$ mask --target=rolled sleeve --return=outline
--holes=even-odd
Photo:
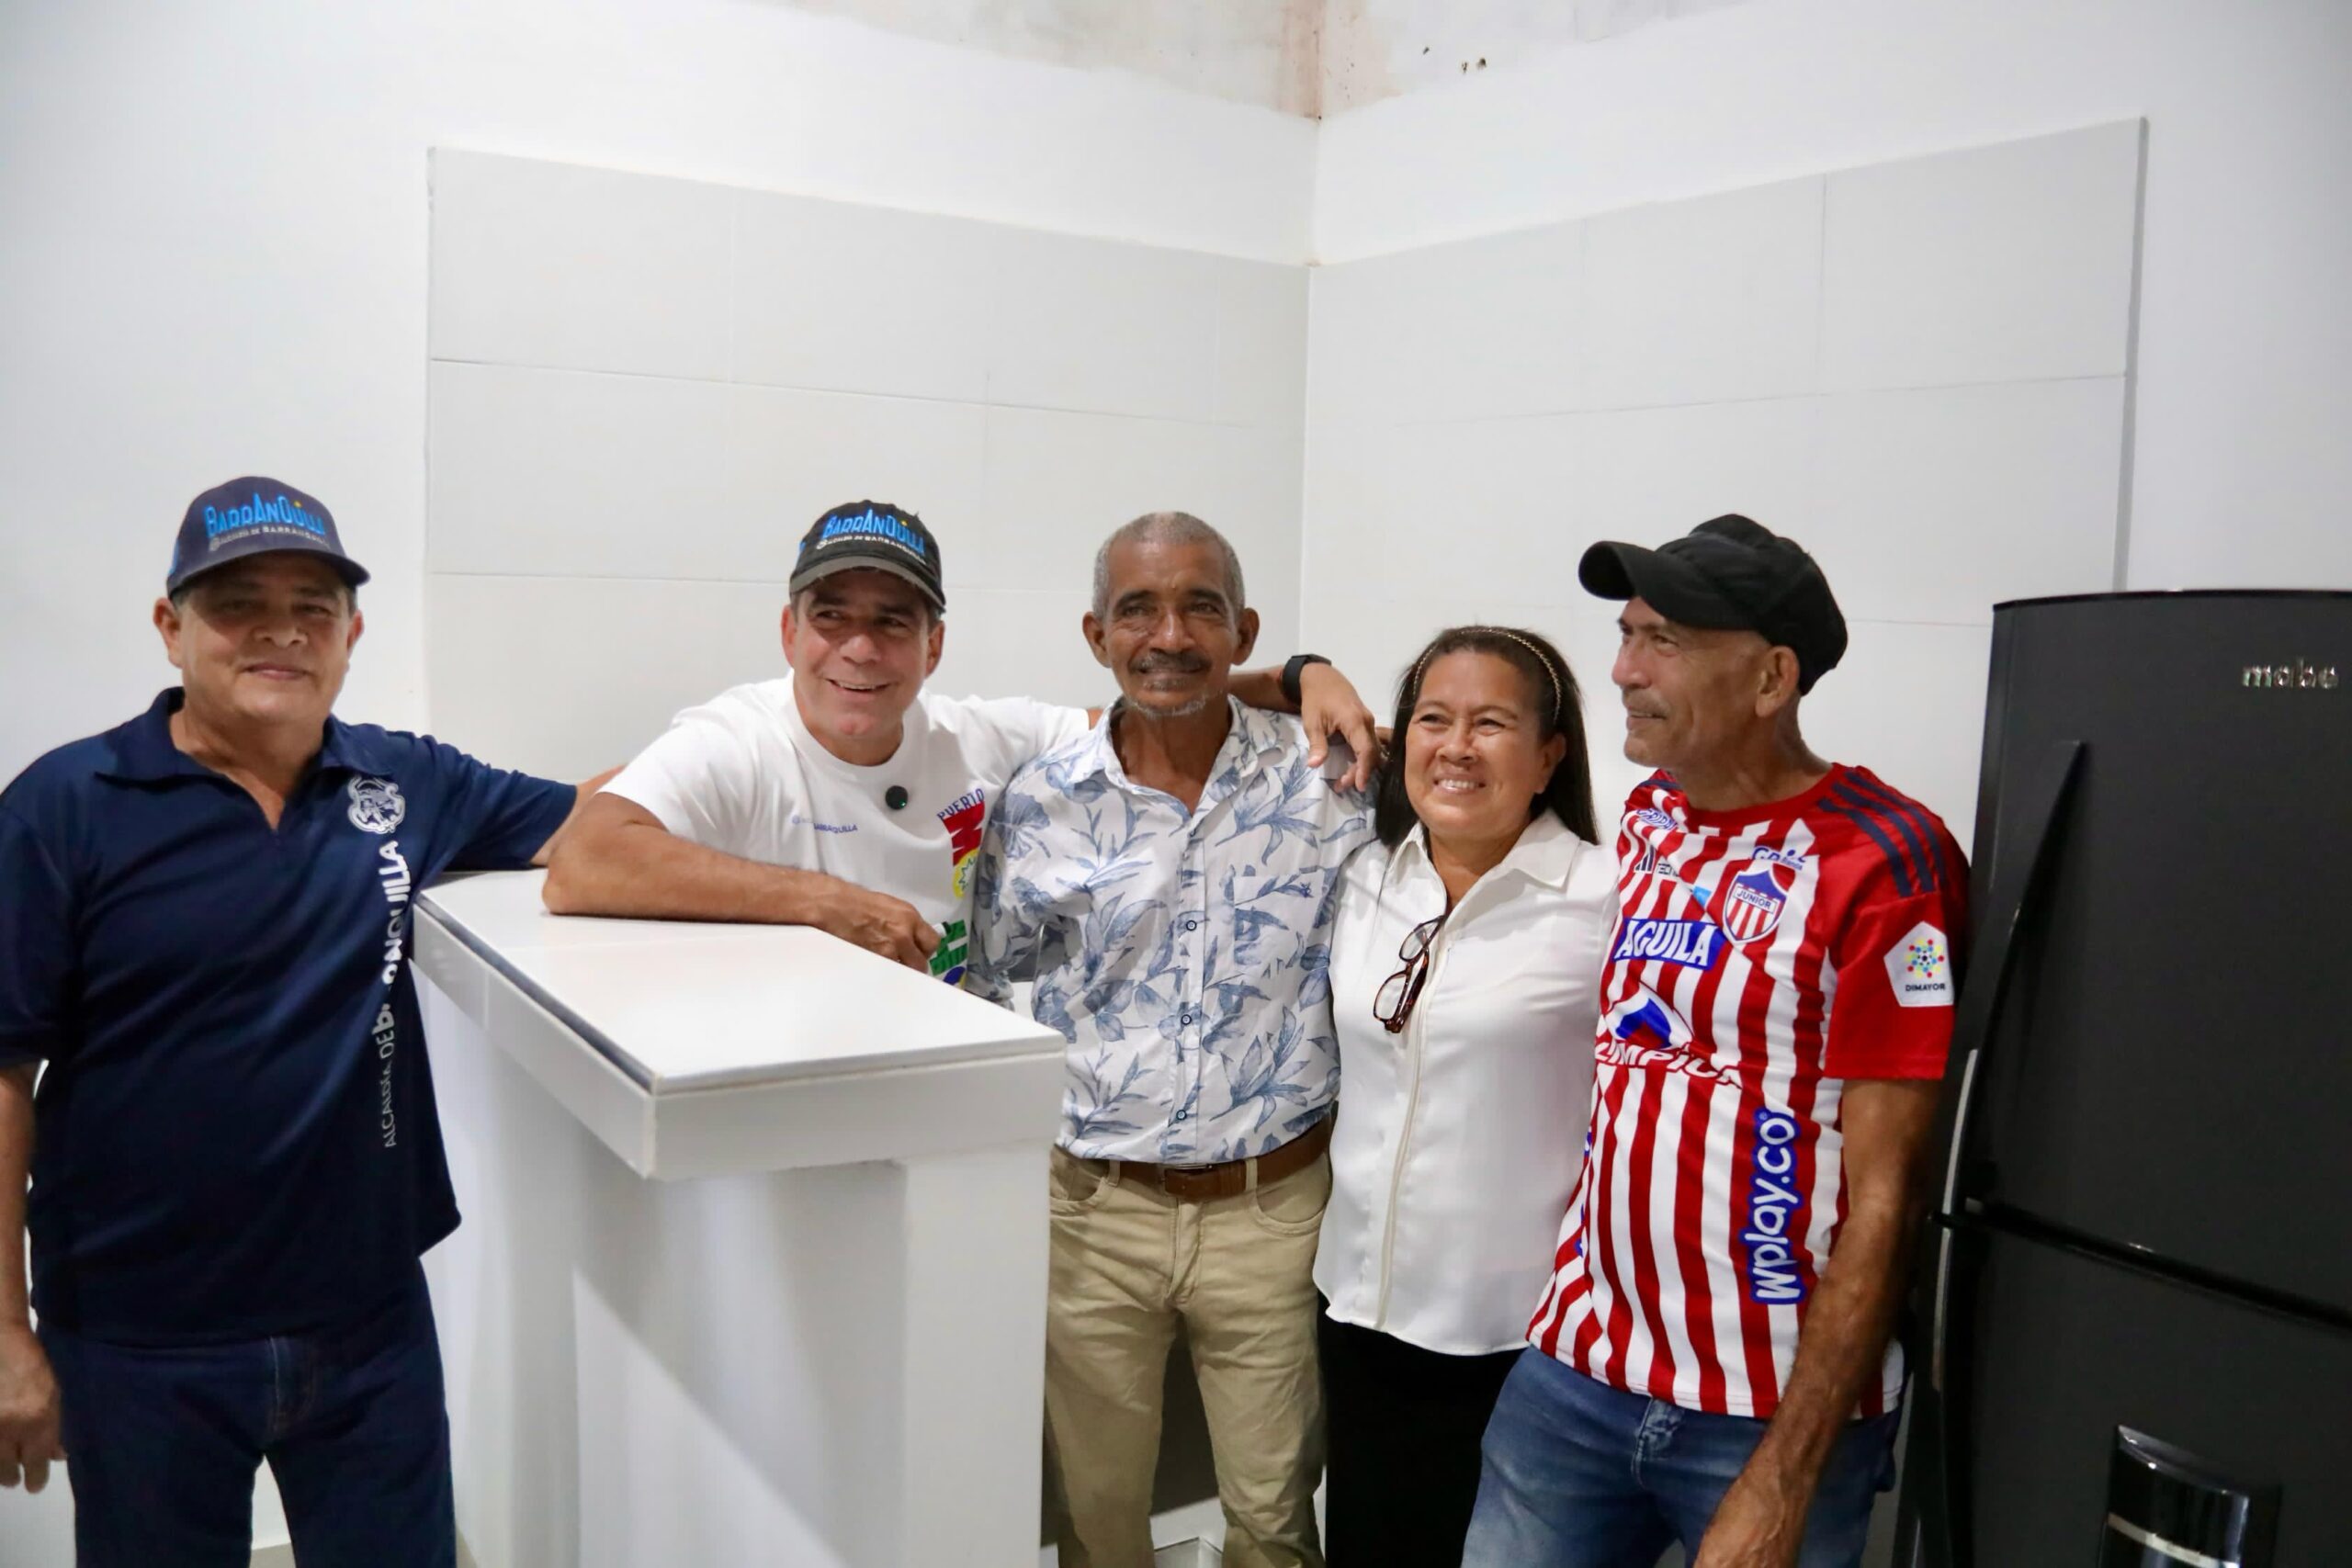
[[[30,826],[8,807],[0,805],[0,1068],[52,1059],[65,1048],[72,975],[74,971],[73,901],[70,886],[52,855]]]

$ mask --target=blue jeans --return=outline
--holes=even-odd
[[[1463,1568],[1650,1568],[1677,1539],[1693,1557],[1719,1504],[1769,1425],[1754,1418],[1704,1413],[1617,1390],[1530,1348],[1512,1369],[1484,1436],[1479,1491],[1463,1557]],[[1893,1439],[1899,1416],[1890,1414],[1850,1424],[1837,1440],[1817,1487],[1799,1559],[1800,1568],[1855,1568],[1865,1547],[1874,1496],[1894,1480]]]
[[[80,1568],[248,1568],[254,1472],[266,1460],[282,1493],[296,1554],[303,1568],[448,1568],[455,1562],[454,1515],[442,1368],[422,1268],[398,1293],[335,1328],[315,1334],[203,1347],[137,1348],[94,1341],[43,1325],[42,1337],[59,1383]]]

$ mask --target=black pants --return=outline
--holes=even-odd
[[[1482,1434],[1519,1351],[1483,1356],[1455,1356],[1429,1351],[1379,1331],[1336,1323],[1326,1314],[1319,1319],[1319,1345],[1327,1409],[1326,1547],[1330,1568],[1456,1568],[1479,1486]]]

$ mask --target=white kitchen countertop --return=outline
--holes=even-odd
[[[1064,1043],[1057,1032],[810,928],[615,919],[551,915],[541,904],[542,871],[453,877],[422,896],[415,937],[419,970],[642,1175],[671,1176],[821,1165],[1053,1137],[1058,1113]]]

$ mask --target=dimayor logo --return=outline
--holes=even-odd
[[[1922,920],[1906,932],[1886,954],[1884,961],[1895,1001],[1905,1008],[1951,1007],[1954,1001],[1953,970],[1946,934],[1934,925]]]
[[[325,525],[297,502],[282,494],[268,500],[255,493],[248,503],[224,508],[206,506],[204,515],[208,539],[217,540],[223,534],[260,525],[292,527],[323,539],[327,534]]]
[[[870,509],[859,513],[828,517],[817,542],[820,548],[843,538],[863,537],[879,538],[901,547],[919,558],[926,558],[928,553],[924,541],[899,519]]]
[[[377,834],[389,834],[397,829],[405,818],[405,801],[397,784],[389,780],[378,778],[356,778],[348,787],[350,804],[347,815],[353,825],[365,831]]]

